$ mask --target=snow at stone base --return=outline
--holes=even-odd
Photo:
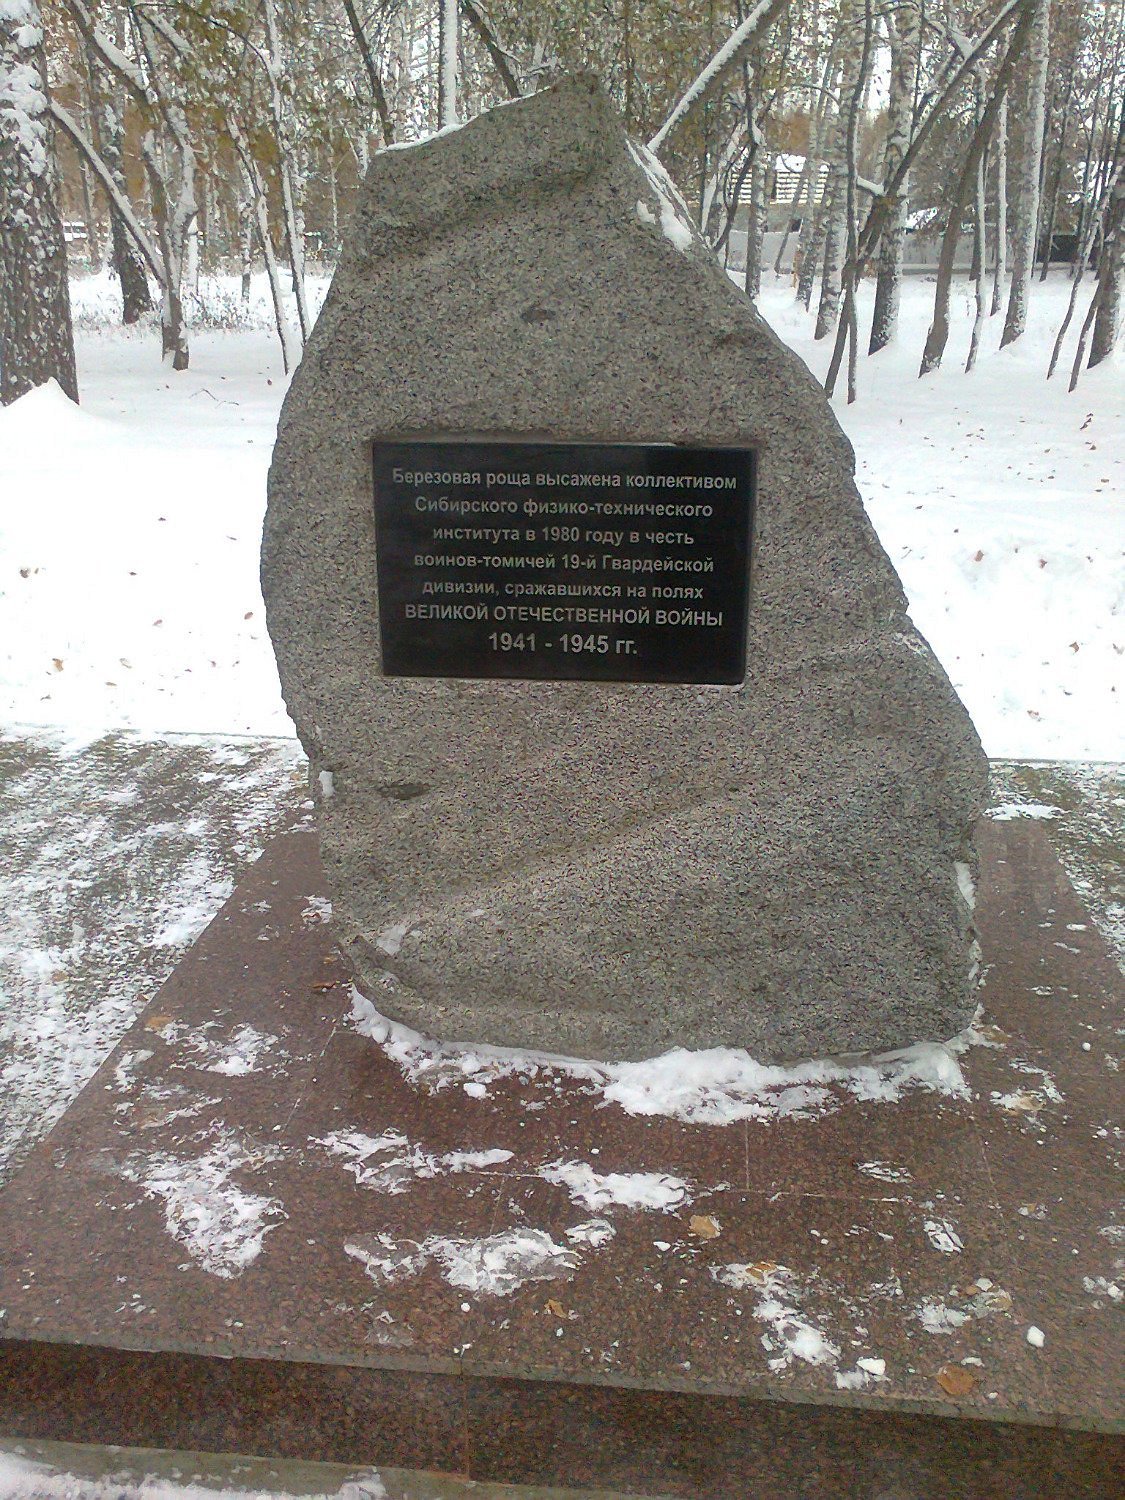
[[[258,549],[269,454],[284,382],[260,284],[246,329],[195,333],[191,370],[175,376],[160,366],[153,331],[113,329],[110,285],[102,277],[74,286],[84,407],[76,412],[56,390],[40,390],[0,414],[0,723],[65,727],[70,733],[125,726],[150,732],[292,733],[278,687],[258,586]],[[915,378],[933,287],[924,277],[906,279],[899,344],[860,364],[860,401],[836,408],[856,447],[861,493],[910,597],[913,617],[951,674],[992,757],[1118,759],[1125,744],[1125,506],[1125,405],[1120,360],[1086,373],[1072,396],[1061,373],[1048,385],[1043,373],[1070,284],[1060,274],[1036,291],[1027,335],[1000,354],[998,318],[990,322],[978,369],[968,377],[960,369],[970,324],[968,292],[958,285],[959,312],[944,369],[922,382]],[[776,329],[820,374],[830,353],[784,282],[766,287],[761,306]],[[238,309],[233,280],[211,291]]]

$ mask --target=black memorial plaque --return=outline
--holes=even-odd
[[[649,445],[451,442],[375,442],[374,483],[380,621],[385,675],[404,676],[733,684],[744,678],[755,474],[753,450]]]

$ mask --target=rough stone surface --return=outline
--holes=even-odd
[[[579,76],[413,148],[380,153],[372,165],[339,269],[281,416],[263,545],[263,583],[285,696],[310,759],[336,931],[360,984],[385,1014],[442,1037],[623,1059],[675,1047],[744,1046],[761,1059],[888,1048],[957,1033],[974,1011],[971,826],[986,796],[986,762],[972,724],[935,657],[909,621],[901,585],[865,514],[853,481],[854,456],[818,386],[687,230],[686,214],[657,166],[630,142],[595,81]],[[435,435],[760,446],[747,679],[737,688],[388,678],[381,675],[370,442]]]

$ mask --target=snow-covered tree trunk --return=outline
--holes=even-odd
[[[55,194],[57,174],[41,21],[37,0],[0,0],[0,404],[7,404],[52,378],[77,402],[78,395],[64,237]]]
[[[439,0],[439,128],[451,128],[459,123],[457,78],[459,46],[459,12],[457,0]]]
[[[985,290],[987,252],[986,233],[987,150],[978,161],[974,200],[974,234],[973,249],[975,312],[969,350],[965,368],[967,373],[972,371],[977,359],[981,336],[986,317],[987,300]],[[984,110],[983,87],[978,79],[976,98],[977,122],[979,126]]]
[[[764,142],[759,138],[750,170],[750,200],[747,230],[747,246],[744,285],[747,296],[756,301],[761,291],[762,255],[767,215],[766,193],[767,159]]]
[[[1013,246],[1012,278],[1001,348],[1020,338],[1026,327],[1028,300],[1036,250],[1040,202],[1040,171],[1046,107],[1046,88],[1049,53],[1050,0],[1030,0],[1034,7],[1034,18],[1029,46],[1029,71],[1023,145],[1020,160],[1017,223]]]
[[[123,197],[128,197],[123,167],[123,149],[124,131],[121,108],[114,96],[95,48],[87,45],[87,69],[91,99],[92,142]],[[116,204],[110,198],[111,260],[119,281],[122,295],[122,322],[127,325],[134,324],[152,308],[152,298],[142,256]]]
[[[830,120],[829,93],[835,70],[835,50],[830,49],[824,65],[820,87],[817,92],[808,151],[802,171],[805,188],[805,208],[802,214],[794,262],[798,298],[808,310],[811,300],[812,282],[822,240],[824,201],[818,202],[820,173]],[[795,196],[794,212],[801,204],[801,184],[799,180]],[[774,270],[780,270],[780,253]]]
[[[647,143],[649,150],[658,155],[667,138],[687,113],[705,99],[719,85],[726,74],[762,36],[786,5],[787,0],[760,0],[748,15],[736,25],[726,40],[679,98],[657,132]]]
[[[921,0],[903,0],[894,16],[887,135],[884,156],[884,182],[890,182],[908,150],[913,127],[913,115],[921,26]],[[908,173],[888,213],[881,236],[874,306],[868,352],[875,353],[892,341],[897,327],[909,200],[909,177]]]
[[[803,244],[799,239],[798,249],[799,267],[797,273],[797,300],[802,303],[806,310],[810,309],[813,289],[822,259],[826,229],[831,207],[832,183],[826,180],[822,199],[813,214],[811,207],[809,212],[810,231],[807,243]],[[804,232],[804,225],[802,225],[802,239]]]
[[[841,72],[839,104],[828,159],[832,187],[831,202],[826,223],[823,279],[814,336],[818,340],[824,338],[835,328],[840,309],[844,252],[848,237],[848,214],[854,191],[854,164],[850,171],[848,145],[853,102],[863,82],[861,72],[864,53],[864,26],[856,0],[846,0],[841,7]]]
[[[1001,102],[997,123],[996,152],[996,218],[994,260],[994,274],[990,316],[995,316],[1000,310],[1007,273],[1007,124],[1008,108],[1006,95]]]
[[[1109,357],[1115,348],[1122,324],[1122,306],[1125,277],[1125,182],[1119,177],[1110,194],[1099,265],[1098,303],[1091,340],[1089,367],[1093,367]]]
[[[248,306],[250,301],[253,263],[254,213],[251,187],[243,172],[243,188],[238,207],[241,272],[241,301],[244,306]]]
[[[953,196],[940,250],[935,287],[934,310],[925,345],[919,375],[924,376],[940,366],[948,338],[950,293],[956,249],[960,238],[963,212],[978,176],[978,171],[1000,111],[1001,102],[1010,84],[1015,69],[1028,44],[1035,25],[1036,12],[1032,6],[1023,10],[1012,35],[1006,53],[993,81],[991,94],[979,117]]]

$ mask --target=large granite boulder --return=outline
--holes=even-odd
[[[854,455],[818,385],[713,262],[658,163],[630,141],[595,80],[580,75],[409,149],[383,151],[372,163],[334,282],[284,406],[271,472],[262,579],[285,698],[310,759],[336,934],[360,987],[384,1013],[435,1036],[603,1058],[634,1058],[682,1047],[744,1046],[762,1060],[897,1047],[956,1034],[974,1013],[973,826],[986,794],[986,762],[973,726],[931,650],[912,625],[898,578],[866,516],[853,481]],[[734,685],[488,680],[383,675],[372,469],[373,440],[446,437],[757,447],[759,472],[744,682]]]

